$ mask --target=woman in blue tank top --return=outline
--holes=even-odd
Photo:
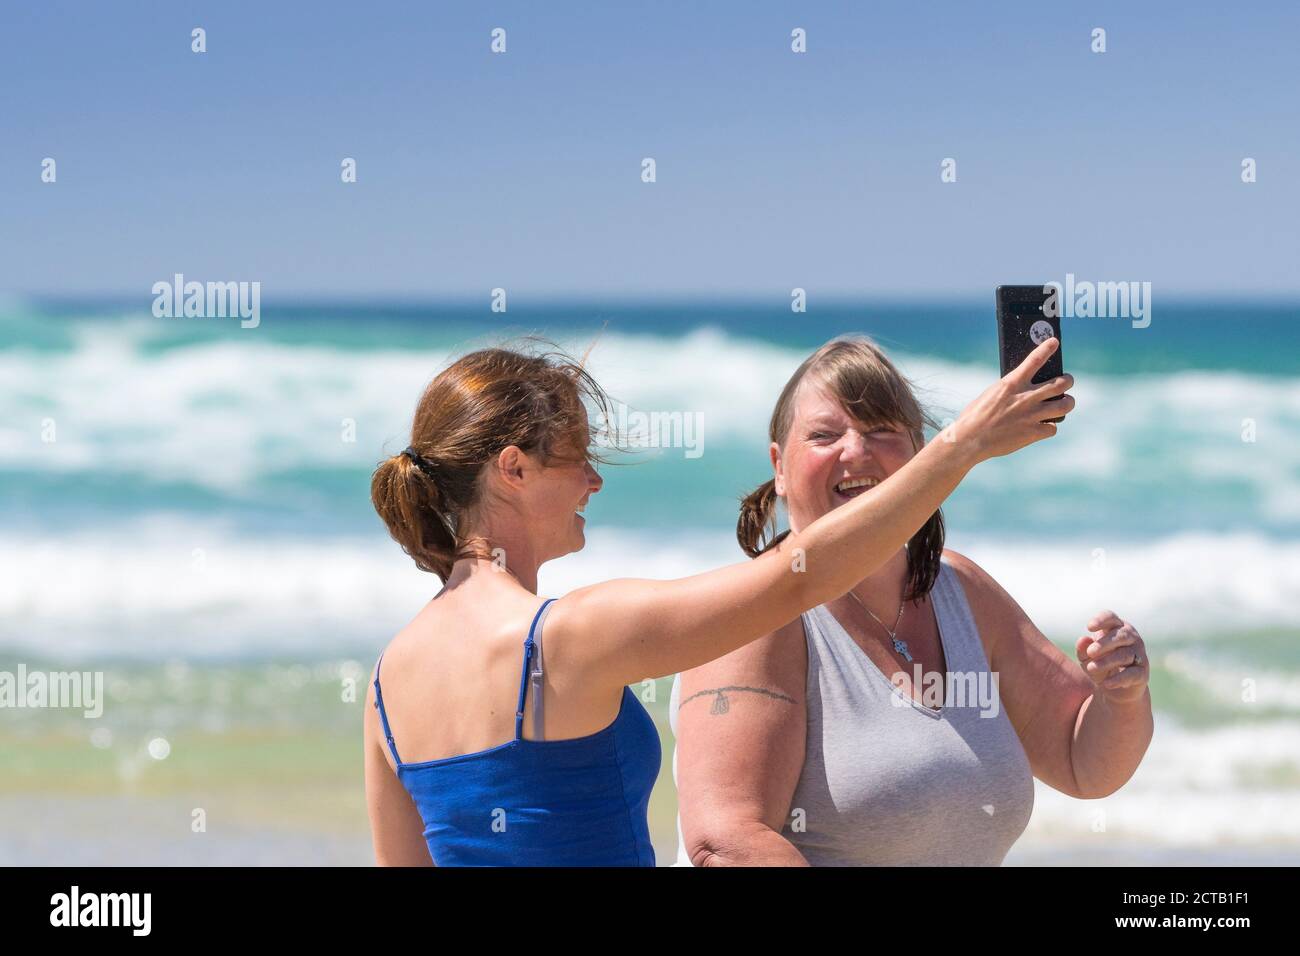
[[[381,463],[372,477],[371,499],[393,537],[421,569],[439,575],[445,586],[391,642],[377,663],[367,699],[364,741],[367,801],[377,862],[386,865],[654,866],[646,810],[661,758],[659,732],[627,684],[694,667],[729,653],[840,594],[896,554],[975,464],[1055,434],[1041,419],[1065,414],[1074,400],[1041,404],[1069,387],[1064,378],[1033,387],[1029,380],[1056,348],[1052,338],[967,407],[943,440],[932,441],[886,483],[830,512],[752,560],[674,581],[617,579],[539,602],[536,577],[542,563],[583,548],[584,504],[603,484],[595,469],[586,407],[609,411],[603,393],[582,367],[559,357],[498,348],[470,353],[439,374],[426,389],[415,412],[410,447]]]

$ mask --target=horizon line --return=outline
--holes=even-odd
[[[746,292],[536,292],[507,290],[508,308],[547,307],[556,305],[639,306],[658,304],[707,304],[788,308],[791,300],[788,294],[769,295]],[[294,293],[262,300],[262,308],[330,307],[461,308],[472,306],[490,312],[491,290],[480,292],[434,293],[397,293],[373,292],[340,294]],[[983,292],[914,292],[808,293],[806,311],[815,311],[818,302],[832,307],[866,302],[880,304],[967,304],[993,301],[994,289]],[[66,307],[97,307],[146,306],[155,298],[151,291],[139,293],[115,292],[58,293],[36,292],[0,293],[0,307],[23,305]],[[1166,302],[1181,305],[1196,303],[1222,305],[1237,303],[1300,306],[1300,291],[1210,291],[1180,290],[1159,296]],[[492,314],[509,315],[509,311]]]

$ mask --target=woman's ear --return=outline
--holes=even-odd
[[[508,485],[515,485],[522,482],[525,468],[530,464],[527,454],[515,445],[509,445],[502,449],[497,456],[495,461],[497,475]]]
[[[773,441],[769,447],[769,453],[773,468],[775,494],[780,497],[785,497],[784,473],[780,445]]]

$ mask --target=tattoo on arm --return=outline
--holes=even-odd
[[[797,703],[794,699],[786,695],[768,689],[757,687],[729,685],[700,691],[680,702],[678,709],[696,698],[708,695],[715,695],[710,711],[711,715],[719,715],[729,713],[729,702],[726,696],[727,692],[750,692],[791,703]]]

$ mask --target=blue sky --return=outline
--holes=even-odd
[[[797,285],[816,295],[985,295],[996,284],[1064,277],[1151,281],[1159,294],[1300,294],[1300,66],[1300,4],[1290,3],[575,3],[197,3],[127,0],[11,6],[0,39],[0,293],[141,295],[177,271],[193,279],[262,281],[264,303],[279,298],[485,296],[491,287],[540,294],[785,296]],[[508,53],[489,53],[490,29],[508,30]],[[791,28],[807,29],[809,53],[790,53]],[[342,158],[357,159],[359,183],[340,183]],[[1241,184],[1240,161],[1256,158],[1260,181]],[[192,27],[207,29],[208,53],[190,52]],[[959,181],[940,183],[939,163],[955,157]],[[44,157],[57,159],[57,184],[39,182]],[[1090,31],[1106,28],[1108,53],[1090,52]],[[659,181],[640,182],[640,161],[655,157]]]

